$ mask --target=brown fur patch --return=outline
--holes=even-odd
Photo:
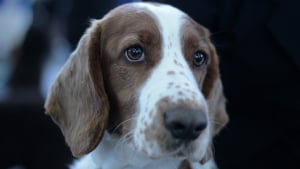
[[[105,88],[109,96],[111,106],[108,130],[120,133],[127,133],[134,127],[131,125],[132,121],[125,123],[120,126],[119,124],[128,119],[132,118],[137,109],[136,101],[137,97],[137,92],[145,81],[149,75],[150,71],[161,58],[161,39],[159,29],[151,16],[146,11],[142,11],[139,9],[135,9],[125,5],[122,10],[112,11],[112,14],[108,16],[103,20],[102,25],[103,33],[101,37],[101,65],[103,69],[104,76]],[[136,63],[129,62],[124,55],[125,50],[132,45],[138,45],[142,47],[146,58],[143,61]]]
[[[99,83],[96,87],[90,76],[88,52],[88,47],[90,42],[93,43],[90,37],[90,31],[81,38],[81,39],[76,50],[64,66],[58,77],[54,83],[48,96],[45,105],[46,111],[59,126],[65,137],[67,144],[69,145],[74,156],[81,156],[93,150],[97,146],[103,135],[107,120],[109,107],[108,106],[106,94],[103,88],[103,84]],[[100,74],[96,77],[102,82],[102,74]]]
[[[125,5],[112,11],[102,19],[94,22],[81,39],[76,50],[66,64],[55,82],[47,99],[45,106],[47,113],[51,115],[55,122],[59,125],[65,136],[67,142],[75,156],[80,156],[88,153],[94,149],[98,144],[102,137],[105,129],[121,134],[125,134],[131,131],[134,126],[135,116],[138,105],[136,105],[138,92],[147,78],[148,78],[152,68],[158,63],[161,58],[161,48],[162,40],[160,36],[159,28],[154,20],[146,9],[139,9],[133,8],[129,5]],[[215,49],[209,39],[209,32],[191,19],[187,17],[187,21],[182,32],[182,49],[185,57],[199,85],[199,90],[201,90],[208,102],[210,119],[214,121],[212,128],[212,133],[215,134],[227,123],[228,119],[225,108],[225,100],[219,75],[218,60]],[[152,140],[152,143],[158,142],[159,146],[168,148],[173,145],[167,145],[167,141],[171,136],[164,128],[162,113],[173,108],[180,107],[188,107],[192,109],[201,109],[197,103],[192,99],[181,100],[175,104],[170,102],[169,98],[162,98],[157,105],[160,113],[150,112],[149,117],[158,120],[150,124],[146,124],[146,120],[144,119],[145,130],[138,130],[145,134],[146,140]],[[142,47],[145,57],[143,61],[135,63],[131,62],[124,57],[125,50],[134,45]],[[198,50],[206,52],[209,57],[207,64],[200,68],[193,67],[192,56]],[[185,161],[181,164],[180,169],[190,169],[189,162]],[[184,65],[176,60],[173,61],[179,69],[184,68]],[[169,83],[168,87],[182,87],[184,86],[177,86],[173,83]],[[171,70],[167,74],[171,75],[176,73]],[[182,71],[180,75],[187,76]],[[182,91],[176,94],[183,95]],[[186,88],[190,84],[184,84]],[[168,44],[170,48],[173,44]]]

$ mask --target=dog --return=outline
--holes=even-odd
[[[213,160],[212,139],[228,122],[228,117],[225,107],[226,100],[224,96],[220,77],[218,57],[215,48],[210,40],[210,33],[205,27],[199,24],[186,14],[178,9],[169,5],[157,3],[135,2],[122,5],[112,10],[101,19],[92,21],[91,25],[81,38],[77,47],[63,67],[51,88],[45,104],[46,114],[50,115],[60,128],[70,149],[75,157],[82,157],[69,167],[75,169],[188,169],[217,168]]]

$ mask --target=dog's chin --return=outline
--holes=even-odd
[[[205,152],[203,152],[199,154],[193,153],[189,153],[183,150],[181,151],[171,152],[167,154],[163,154],[154,156],[149,156],[147,157],[153,160],[162,159],[175,159],[179,161],[187,160],[191,162],[199,162],[204,158]]]
[[[170,149],[166,150],[165,150],[161,148],[161,152],[157,154],[152,154],[146,151],[141,151],[140,153],[144,156],[152,160],[163,159],[165,158],[170,159],[174,159],[182,161],[183,160],[187,160],[191,162],[197,162],[201,161],[204,157],[206,152],[206,149],[198,149],[194,147],[197,147],[192,144],[187,145],[181,144],[183,145],[179,146],[178,147],[171,150]]]
[[[159,137],[159,140],[153,139],[152,140],[140,139],[145,137],[134,137],[128,142],[131,143],[132,150],[146,158],[154,160],[159,159],[169,158],[173,159],[186,160],[193,162],[199,162],[205,157],[210,146],[210,140],[208,136],[207,132],[206,132],[195,140],[185,140],[175,139],[168,134]]]
[[[185,159],[192,162],[197,162],[201,160],[204,156],[205,155],[205,151],[197,150],[194,145],[189,145],[187,146],[183,146],[179,147],[176,151],[173,151],[175,152],[171,154],[173,154],[172,157],[177,158]]]

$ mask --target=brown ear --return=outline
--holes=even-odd
[[[208,102],[209,114],[211,120],[212,126],[212,130],[213,136],[217,134],[227,123],[229,120],[226,110],[226,105],[225,107],[226,101],[225,96],[224,96],[222,83],[220,78],[218,57],[215,50],[214,46],[210,43],[210,52],[212,57],[210,65],[208,66],[206,78],[205,78],[203,86],[203,92]]]
[[[210,91],[207,99],[209,110],[209,114],[211,122],[211,129],[212,137],[219,133],[224,126],[228,123],[229,119],[227,114],[225,105],[226,101],[225,97],[224,97],[222,85],[220,78],[219,77],[214,80],[214,83],[212,83],[213,86]],[[204,158],[199,162],[202,164],[204,164],[213,157],[213,155],[212,146],[208,147],[208,148]]]
[[[208,103],[211,115],[211,120],[212,126],[213,136],[219,133],[224,126],[228,123],[229,119],[226,109],[226,101],[225,97],[223,93],[223,89],[222,84],[220,78],[218,78],[215,83],[215,87],[214,85],[212,96],[208,99]]]
[[[223,91],[222,83],[220,78],[219,69],[219,63],[217,54],[215,49],[213,45],[211,43],[210,45],[211,61],[209,65],[208,64],[207,72],[203,85],[203,92],[206,98],[208,105],[210,119],[212,126],[211,124],[211,129],[212,137],[219,133],[224,126],[226,125],[229,120],[226,110],[226,100]],[[213,157],[213,153],[211,145],[207,150],[207,151],[204,158],[199,162],[202,164],[204,164]]]
[[[100,62],[98,62],[96,71],[92,68],[92,64],[97,64],[90,62],[98,60],[100,52],[100,44],[101,22],[96,20],[82,37],[75,51],[71,55],[69,59],[63,67],[57,78],[52,86],[49,94],[46,100],[45,107],[46,111],[58,125],[64,134],[67,144],[69,145],[74,156],[81,156],[93,150],[97,146],[103,135],[108,118],[108,112],[109,106],[106,94],[104,88]]]

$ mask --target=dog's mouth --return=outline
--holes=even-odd
[[[173,143],[168,145],[167,147],[167,151],[171,152],[171,156],[178,158],[187,158],[193,154],[195,149],[194,143],[192,141],[180,140],[175,140]]]
[[[171,139],[166,139],[162,144],[155,146],[151,148],[146,148],[146,146],[140,147],[133,146],[132,148],[143,156],[149,158],[153,160],[165,158],[168,158],[180,160],[188,160],[192,162],[198,162],[202,160],[207,152],[208,146],[207,148],[208,145],[201,143],[204,141],[197,139],[192,141]]]
[[[191,141],[181,140],[174,140],[170,143],[168,143],[166,147],[167,151],[172,152],[181,152],[189,150],[192,145],[192,142]]]

